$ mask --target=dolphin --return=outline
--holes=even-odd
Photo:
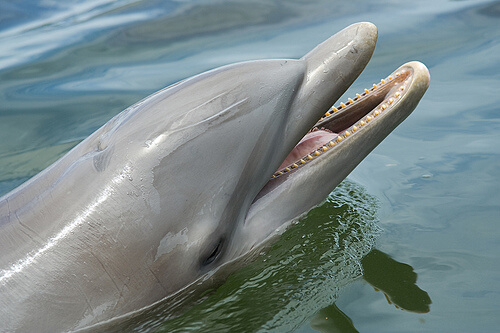
[[[182,81],[157,92],[121,112],[49,167],[0,199],[0,331],[25,331],[52,332],[84,329],[136,312],[184,289],[222,267],[227,267],[276,237],[295,219],[323,201],[363,158],[413,111],[429,84],[429,73],[423,64],[412,62],[404,65],[378,84],[335,108],[330,107],[355,80],[367,64],[375,48],[377,29],[372,23],[356,23],[331,37],[298,60],[286,59],[255,61],[224,66]]]

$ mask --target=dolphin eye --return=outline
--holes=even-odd
[[[221,252],[223,247],[224,240],[222,237],[216,244],[212,251],[209,255],[203,262],[204,267],[205,266],[210,264],[216,260],[219,256]]]

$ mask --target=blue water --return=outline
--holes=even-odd
[[[36,174],[124,108],[155,91],[178,80],[221,65],[251,59],[300,57],[332,34],[355,21],[371,21],[379,27],[379,40],[374,56],[364,73],[347,93],[345,99],[380,79],[408,60],[424,61],[431,73],[431,86],[414,113],[352,172],[348,181],[333,193],[327,202],[282,236],[278,243],[250,266],[237,272],[201,303],[182,312],[177,318],[168,318],[168,309],[159,309],[152,315],[127,324],[143,330],[190,331],[405,332],[496,332],[500,324],[500,245],[498,228],[500,206],[500,2],[496,1],[290,1],[0,1],[0,194],[4,194]],[[370,266],[381,268],[371,276]]]

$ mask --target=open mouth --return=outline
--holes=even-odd
[[[413,75],[412,67],[403,66],[393,73],[368,89],[336,107],[332,107],[313,127],[292,150],[271,178],[275,179],[297,169],[335,149],[335,147],[355,136],[377,120],[390,112],[404,95]]]

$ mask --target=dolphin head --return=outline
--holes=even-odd
[[[121,164],[132,161],[132,170],[142,170],[132,177],[152,185],[148,200],[151,208],[147,221],[154,221],[155,237],[152,241],[151,269],[166,290],[177,290],[191,280],[233,258],[236,252],[241,254],[246,245],[235,251],[238,243],[233,238],[243,226],[253,202],[289,153],[325,112],[345,91],[363,70],[372,55],[376,43],[377,31],[372,23],[359,23],[345,29],[330,38],[299,60],[254,61],[222,67],[180,82],[153,95],[133,106],[115,121],[120,126],[110,124],[113,133],[99,135],[114,142],[99,143],[103,146],[114,146],[113,156],[124,156]],[[259,234],[250,243],[259,243]]]
[[[179,82],[144,99],[118,115],[86,140],[78,154],[91,157],[93,167],[101,174],[113,172],[132,180],[126,184],[111,184],[111,189],[119,198],[106,208],[105,214],[120,210],[120,220],[127,219],[127,228],[116,226],[116,231],[123,235],[125,229],[134,240],[128,245],[130,262],[144,262],[143,269],[152,275],[166,295],[179,290],[199,277],[244,252],[248,244],[258,244],[264,235],[251,235],[250,239],[239,242],[234,237],[240,234],[253,202],[289,153],[325,112],[345,91],[364,69],[374,51],[377,35],[376,27],[370,23],[359,23],[348,27],[330,38],[300,59],[269,60],[255,61],[224,66]],[[109,183],[109,177],[97,182]],[[156,296],[143,296],[149,300]]]

